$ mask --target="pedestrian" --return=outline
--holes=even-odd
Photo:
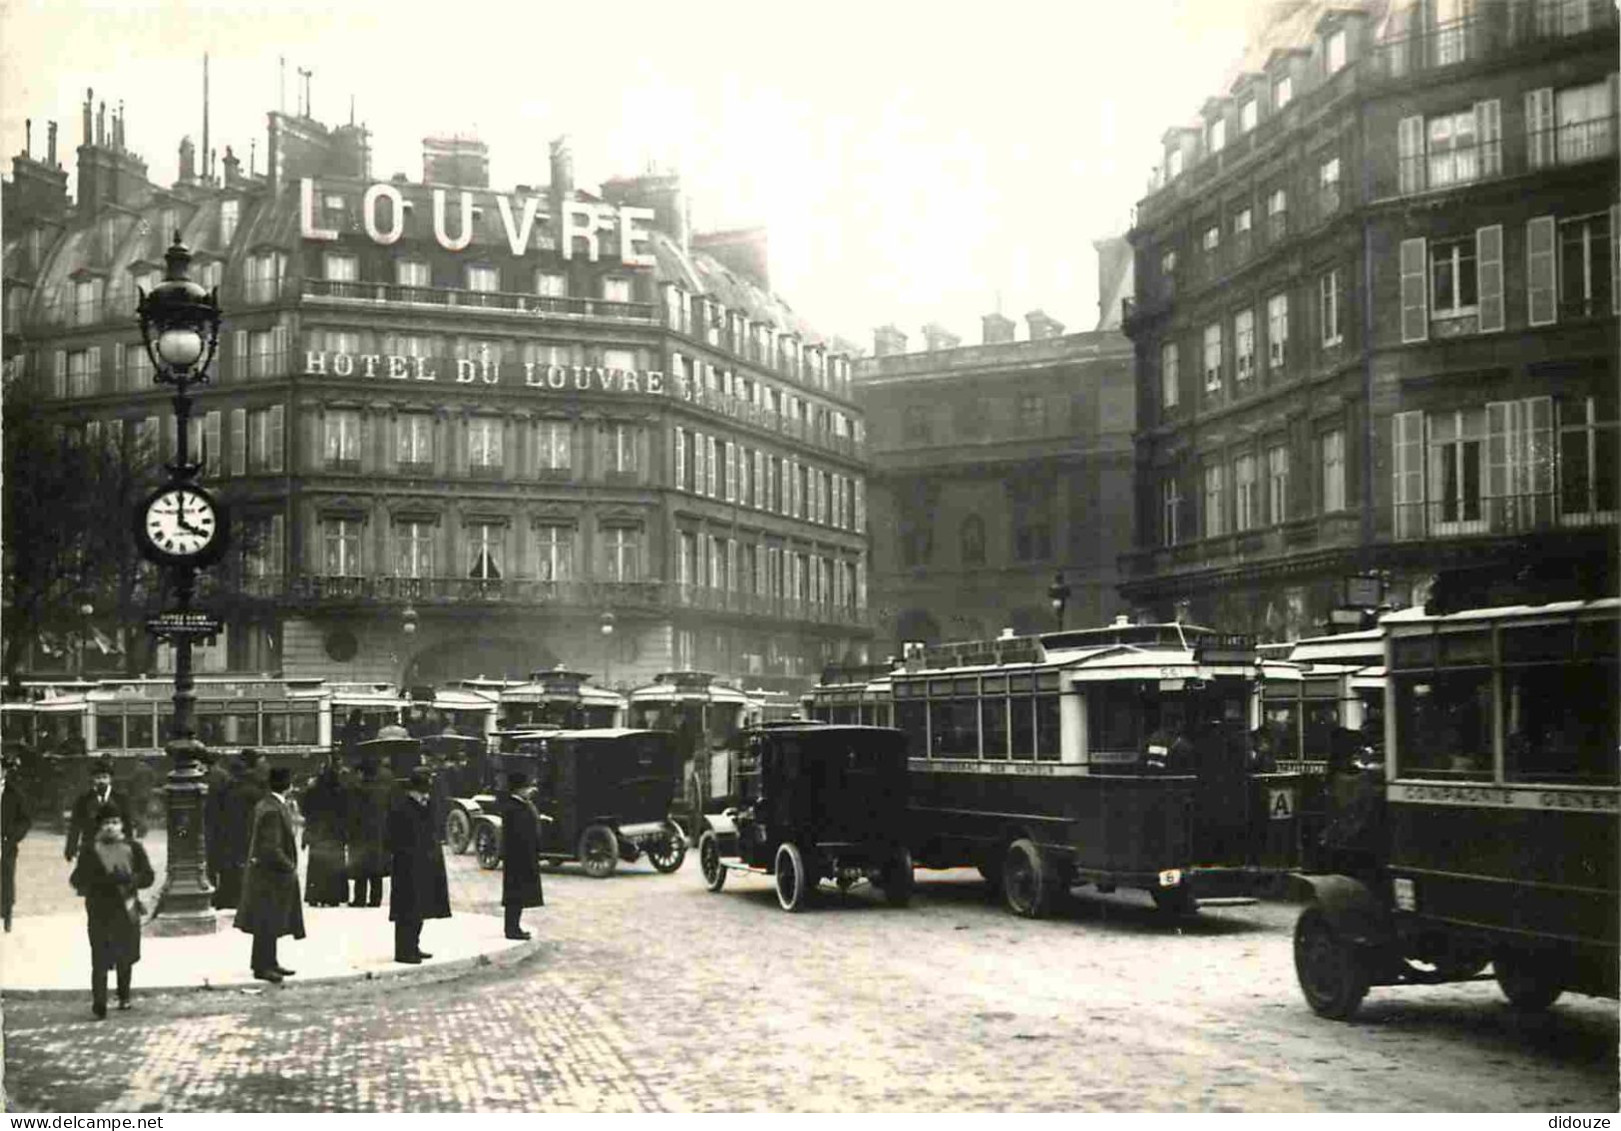
[[[259,802],[265,797],[268,768],[259,751],[249,748],[241,752],[239,763],[233,769],[233,778],[224,791],[218,819],[220,838],[218,858],[219,876],[213,904],[216,909],[235,909],[240,905],[255,813]]]
[[[348,901],[348,888],[345,855],[346,836],[346,797],[333,762],[330,758],[303,796],[302,811],[304,819],[303,840],[309,851],[306,876],[305,897],[310,907],[336,907]]]
[[[267,793],[256,805],[249,844],[248,863],[243,880],[241,902],[233,921],[235,927],[253,936],[251,967],[254,978],[276,984],[296,972],[280,965],[277,955],[278,938],[286,934],[301,940],[305,935],[297,870],[297,847],[291,813],[285,797],[292,779],[289,768],[278,767],[270,771]]]
[[[447,879],[442,848],[433,829],[429,805],[430,782],[427,774],[419,770],[410,775],[403,796],[396,800],[388,816],[388,842],[392,859],[392,884],[390,896],[390,918],[395,924],[395,961],[415,965],[433,956],[420,950],[420,934],[425,920],[451,917]]]
[[[201,756],[207,767],[202,821],[204,834],[205,869],[209,883],[217,892],[220,885],[220,843],[224,834],[222,824],[223,805],[232,776],[224,760],[212,752],[206,752]]]
[[[11,932],[15,895],[15,880],[19,843],[31,828],[31,820],[22,788],[23,783],[20,771],[20,759],[13,753],[8,752],[0,760],[0,914],[5,932]]]
[[[151,805],[157,774],[144,757],[136,757],[133,762],[125,786],[128,795],[131,815],[134,822],[133,832],[137,840],[144,837],[149,826]]]
[[[546,819],[539,814],[532,801],[533,786],[524,772],[508,773],[507,792],[501,807],[503,848],[503,899],[506,939],[527,940],[532,936],[520,926],[524,908],[544,906],[543,887],[539,867],[539,821]]]
[[[93,831],[82,846],[69,882],[85,900],[92,964],[92,1012],[99,1021],[107,1014],[107,970],[116,970],[118,1009],[129,1010],[133,966],[140,958],[142,906],[137,891],[151,885],[155,877],[143,845],[128,836],[125,812],[109,801],[92,813]]]
[[[112,787],[112,760],[104,755],[92,765],[90,787],[76,798],[71,809],[69,828],[63,857],[70,862],[96,835],[98,823],[96,815],[102,806],[111,804],[122,816],[126,838],[134,835],[134,826],[128,801],[124,794]]]
[[[383,881],[390,871],[387,837],[391,790],[388,782],[380,779],[376,760],[368,759],[361,765],[359,781],[353,785],[348,795],[346,813],[349,878],[354,884],[350,907],[380,907],[383,894]]]

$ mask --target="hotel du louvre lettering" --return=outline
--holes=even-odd
[[[590,391],[666,395],[665,373],[655,370],[630,370],[597,366],[561,366],[525,362],[520,365],[523,386],[544,391]],[[355,354],[308,350],[303,372],[312,375],[431,381],[439,380],[438,363],[445,359],[382,354]],[[514,368],[484,357],[477,359],[454,359],[456,384],[500,385],[504,375],[513,375]],[[677,378],[676,397],[688,399],[685,380]]]
[[[561,214],[557,245],[564,259],[572,259],[580,241],[590,263],[599,259],[601,233],[619,231],[620,261],[627,267],[653,267],[656,261],[650,250],[637,250],[649,243],[654,210],[645,207],[613,206],[589,201],[563,200],[560,205]],[[404,233],[405,199],[399,188],[391,183],[373,183],[364,191],[361,207],[361,222],[366,235],[379,246],[396,244]],[[457,233],[450,234],[449,193],[445,188],[432,189],[432,216],[435,241],[447,251],[458,252],[470,247],[473,235],[474,192],[458,189]],[[531,236],[537,217],[551,218],[540,210],[545,198],[531,195],[523,198],[516,215],[511,195],[491,193],[513,256],[524,256],[531,248]],[[300,178],[300,221],[302,238],[314,241],[336,241],[340,234],[336,229],[320,226],[325,218],[317,215],[318,189],[313,177]],[[379,203],[386,198],[390,203],[384,228]]]

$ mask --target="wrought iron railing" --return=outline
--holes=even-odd
[[[1386,38],[1374,47],[1373,69],[1380,77],[1397,78],[1420,72],[1499,57],[1507,52],[1538,43],[1551,42],[1616,26],[1616,12],[1610,0],[1539,0],[1533,3],[1484,5],[1466,17],[1410,29],[1406,34]]]
[[[477,291],[454,288],[424,287],[390,283],[315,279],[304,279],[302,289],[306,297],[327,298],[359,302],[426,305],[460,309],[478,309],[536,315],[605,318],[645,322],[654,322],[659,314],[652,304],[602,299],[541,295],[499,291]]]
[[[1566,510],[1556,490],[1498,496],[1393,504],[1391,534],[1398,540],[1526,533],[1572,526],[1616,525],[1615,510]]]

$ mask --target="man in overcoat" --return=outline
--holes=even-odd
[[[220,885],[221,857],[221,842],[224,835],[223,820],[224,806],[233,778],[230,765],[212,751],[201,755],[207,767],[205,782],[206,790],[202,816],[205,845],[205,867],[208,880],[217,892]]]
[[[290,934],[295,940],[305,937],[301,896],[297,873],[297,847],[293,823],[285,795],[291,783],[291,772],[283,766],[270,771],[268,793],[255,807],[240,905],[234,918],[234,927],[253,936],[251,965],[254,978],[275,983],[296,972],[278,964],[277,947],[279,937]]]
[[[97,833],[96,813],[104,805],[110,804],[117,808],[121,816],[126,837],[133,837],[136,830],[128,800],[124,794],[112,786],[112,760],[104,755],[92,766],[90,787],[76,798],[71,810],[69,827],[64,854],[66,860],[71,861],[76,857],[81,847],[89,843]]]
[[[19,844],[31,826],[31,820],[23,794],[19,759],[8,751],[0,761],[0,916],[5,931],[10,933],[15,899],[15,881]]]
[[[333,755],[302,796],[302,811],[305,821],[303,836],[309,850],[305,893],[311,907],[335,907],[347,901],[348,891],[345,852],[347,834],[346,819],[346,792],[342,786]]]
[[[213,905],[218,909],[233,909],[239,907],[249,851],[251,834],[258,804],[266,796],[266,776],[268,767],[257,749],[242,750],[238,766],[233,768],[233,777],[223,791],[217,814],[218,849],[217,854],[218,878]]]
[[[345,818],[347,829],[346,845],[349,877],[354,883],[350,907],[381,906],[384,878],[388,875],[390,866],[387,838],[391,793],[390,783],[380,777],[377,763],[369,759],[361,765],[360,780],[352,785],[346,800]]]
[[[451,917],[444,855],[432,822],[429,800],[431,785],[427,774],[419,770],[411,774],[402,797],[396,800],[388,816],[388,840],[392,861],[392,883],[390,895],[390,919],[395,923],[395,961],[415,965],[432,956],[419,948],[420,934],[424,920]]]
[[[508,791],[501,804],[503,848],[503,899],[506,939],[527,940],[532,936],[520,926],[524,908],[544,906],[544,898],[538,858],[539,821],[544,819],[536,810],[531,799],[533,788],[524,772],[513,772],[508,775]]]

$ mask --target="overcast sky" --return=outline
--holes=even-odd
[[[421,139],[429,134],[474,133],[489,145],[493,188],[547,180],[547,138],[569,134],[582,186],[657,163],[680,170],[698,230],[759,225],[768,227],[773,288],[816,326],[870,347],[872,326],[894,321],[920,349],[919,326],[933,320],[977,343],[980,317],[997,306],[1015,319],[1040,306],[1072,329],[1092,329],[1097,317],[1095,239],[1125,230],[1168,126],[1191,118],[1235,67],[1255,5],[1239,0],[930,3],[824,0],[795,4],[703,2],[586,4],[340,0],[280,3],[6,0],[0,6],[0,145],[7,156],[22,151],[25,117],[34,118],[34,156],[43,157],[47,119],[59,121],[59,161],[72,170],[85,88],[127,112],[127,145],[146,159],[155,182],[175,180],[179,137],[202,138],[202,53],[211,54],[211,144],[232,147],[246,165],[253,139],[264,171],[266,113],[280,103],[278,57],[286,57],[286,110],[297,110],[298,68],[312,69],[312,115],[331,126],[354,114],[372,129],[374,175],[421,177]]]

